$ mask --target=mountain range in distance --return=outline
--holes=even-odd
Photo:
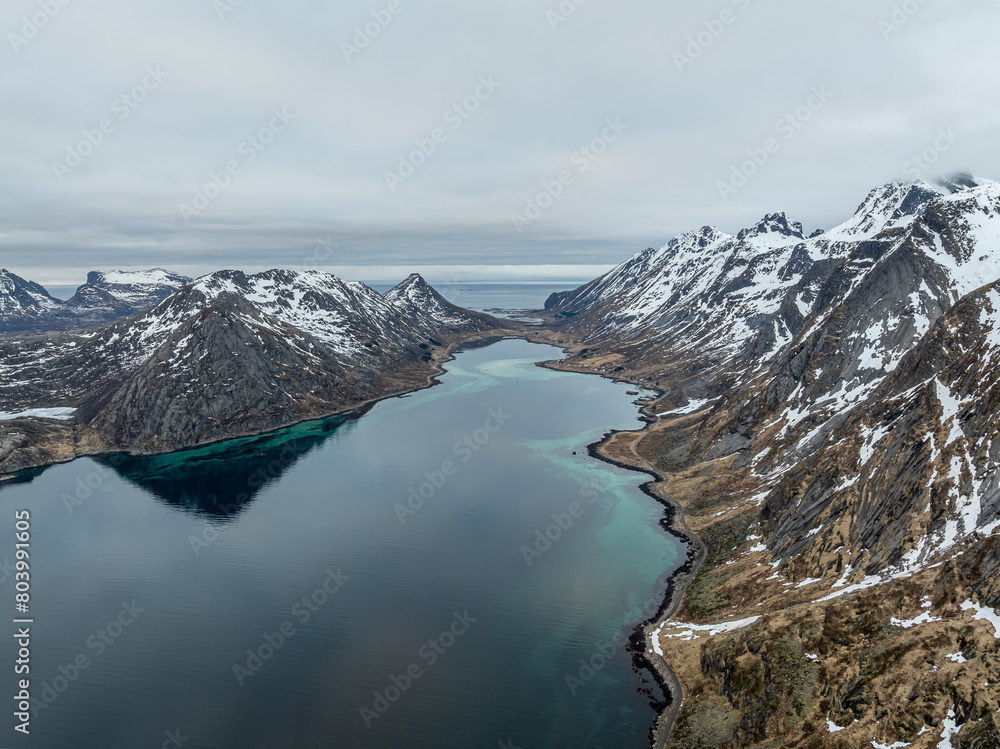
[[[111,321],[134,314],[153,306],[190,281],[189,277],[159,269],[144,271],[125,271],[115,270],[93,271],[88,274],[87,282],[79,287],[73,297],[65,301],[54,299],[42,285],[24,279],[4,269],[0,269],[0,335],[50,332],[83,328]]]
[[[650,490],[674,510],[672,528],[692,540],[691,564],[677,582],[678,612],[645,630],[646,656],[681,700],[660,724],[669,747],[1000,746],[1000,579],[1000,196],[1000,183],[961,175],[942,182],[891,183],[874,188],[844,224],[808,236],[788,215],[773,213],[732,236],[710,226],[677,236],[660,249],[647,249],[587,285],[549,297],[541,326],[502,320],[454,306],[415,274],[385,294],[325,273],[220,271],[193,281],[155,270],[133,287],[118,273],[93,274],[72,300],[57,303],[38,286],[6,273],[0,277],[0,326],[32,335],[0,340],[0,410],[13,417],[0,420],[0,474],[102,452],[165,452],[270,430],[425,386],[457,345],[509,335],[560,345],[568,356],[551,366],[614,377],[658,389],[645,432],[612,434],[599,448],[603,457],[661,475]]]

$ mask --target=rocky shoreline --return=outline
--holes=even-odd
[[[639,432],[612,430],[601,439],[587,446],[588,454],[592,457],[620,468],[647,474],[653,479],[639,488],[665,510],[659,524],[663,530],[688,546],[685,562],[667,577],[663,598],[654,615],[636,625],[629,639],[635,670],[645,670],[651,674],[664,695],[663,702],[654,702],[653,706],[659,713],[659,718],[650,731],[651,746],[662,749],[683,702],[683,685],[665,658],[657,655],[651,646],[653,632],[675,615],[682,602],[685,590],[697,574],[706,557],[705,545],[685,524],[683,507],[671,499],[665,492],[668,479],[652,465],[635,454],[635,461],[611,454],[609,447],[622,435],[637,436],[632,445],[641,441],[658,419],[647,411],[649,403],[641,405],[640,414],[647,427]],[[592,375],[596,373],[583,368],[545,363],[549,368]],[[603,378],[649,388],[648,384],[598,373]]]

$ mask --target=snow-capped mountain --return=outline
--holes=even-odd
[[[548,311],[583,316],[574,326],[586,329],[585,341],[644,339],[646,345],[657,345],[672,351],[697,349],[702,355],[724,362],[746,350],[769,349],[788,341],[801,325],[801,312],[794,302],[801,283],[815,264],[834,254],[826,251],[824,240],[805,240],[800,224],[790,221],[783,213],[765,216],[758,224],[732,237],[712,227],[677,237],[659,251],[648,250],[588,286],[565,295],[553,295],[547,302]]]
[[[50,295],[42,286],[22,278],[5,269],[0,269],[0,332],[26,330],[36,326],[38,321],[53,317],[64,308],[62,303]]]
[[[1000,613],[1000,374],[1000,183],[962,176],[939,183],[888,184],[873,190],[846,223],[807,238],[796,223],[776,213],[732,237],[712,228],[678,237],[661,250],[647,250],[581,289],[554,295],[546,303],[563,341],[580,349],[569,360],[577,367],[662,386],[649,434],[637,443],[631,435],[611,444],[610,457],[627,460],[633,450],[668,478],[661,489],[683,507],[684,524],[704,542],[704,562],[686,586],[677,621],[660,622],[650,635],[650,651],[665,658],[686,689],[669,746],[702,746],[707,726],[729,726],[714,746],[993,746],[1000,736],[994,717],[1000,704],[996,674]]]
[[[451,306],[417,275],[384,297],[360,282],[346,282],[328,273],[275,270],[251,275],[228,269],[194,280],[147,311],[91,331],[44,338],[0,341],[0,411],[13,413],[48,407],[76,408],[75,423],[92,431],[100,444],[142,452],[162,452],[243,434],[258,433],[424,384],[435,370],[431,364],[458,336],[507,326],[488,316]]]
[[[776,213],[734,237],[710,228],[676,238],[660,251],[648,250],[583,288],[550,297],[547,308],[584,336],[588,347],[577,360],[585,364],[590,353],[648,380],[667,379],[678,403],[688,398],[704,411],[696,439],[678,439],[671,458],[686,466],[736,455],[760,511],[769,549],[802,565],[805,548],[866,549],[867,556],[852,563],[871,572],[901,564],[909,550],[923,560],[997,519],[1000,502],[994,438],[1000,379],[989,364],[1000,354],[1000,183],[960,176],[941,186],[922,183],[885,185],[871,192],[852,219],[824,234],[805,239],[799,225]],[[925,504],[930,513],[920,533],[915,529]],[[961,441],[966,418],[977,424]],[[822,575],[822,565],[818,556],[811,574]]]
[[[729,373],[738,361],[759,362],[778,352],[803,331],[814,312],[828,312],[870,278],[881,276],[886,267],[899,267],[900,259],[894,253],[916,252],[927,269],[928,283],[900,296],[907,305],[915,292],[913,313],[896,311],[912,318],[913,329],[869,352],[869,357],[899,357],[960,294],[986,282],[1000,263],[1000,253],[989,243],[995,220],[998,183],[970,179],[943,186],[922,183],[886,185],[871,192],[851,219],[826,233],[805,238],[801,226],[780,213],[765,216],[758,224],[731,236],[711,227],[677,237],[660,250],[647,250],[578,290],[551,295],[545,309],[564,319],[589,342],[643,341],[640,353],[618,346],[626,360],[638,355],[650,363],[650,346],[674,359],[679,352],[699,356],[698,368]],[[988,259],[969,263],[976,244],[983,242]],[[891,316],[856,327],[870,329],[883,322],[890,328]],[[955,233],[961,233],[967,246],[958,247]],[[939,236],[939,226],[947,226],[947,236]]]
[[[316,271],[303,272],[276,270],[250,275],[234,270],[224,270],[197,279],[179,293],[169,298],[135,323],[145,328],[139,338],[144,346],[157,345],[183,321],[229,295],[245,300],[265,317],[274,319],[316,338],[340,358],[349,362],[361,361],[396,349],[411,339],[412,330],[404,322],[402,312],[384,300],[382,296],[362,283],[344,281],[333,275]]]
[[[427,330],[445,330],[456,332],[471,329],[487,330],[496,326],[496,320],[488,315],[469,311],[450,303],[418,274],[413,274],[385,293],[384,297],[387,302],[410,316],[417,326]]]
[[[785,403],[808,414],[824,408],[831,413],[871,392],[880,380],[895,370],[903,356],[917,345],[942,315],[964,296],[1000,277],[1000,183],[991,182],[935,198],[924,205],[907,226],[895,228],[859,245],[828,277],[818,291],[816,309],[793,344],[778,352],[769,368],[772,381],[766,400]],[[837,396],[830,404],[822,403],[827,396]]]
[[[65,302],[51,297],[43,287],[4,270],[0,270],[0,334],[55,331],[77,329],[113,321],[152,307],[192,279],[160,269],[147,271],[93,271],[88,274],[87,283],[79,287],[73,297]]]
[[[839,417],[806,438],[804,455],[785,471],[763,502],[762,518],[776,556],[799,555],[799,564],[820,563],[821,549],[840,547],[848,570],[842,575],[845,583],[889,569],[904,573],[920,568],[964,539],[986,538],[1000,527],[1000,382],[994,367],[1000,363],[1000,281],[970,293],[941,317],[860,406],[841,411]]]
[[[101,270],[88,273],[87,282],[78,288],[73,297],[66,301],[65,305],[82,316],[86,316],[103,313],[111,319],[130,315],[154,306],[191,280],[185,276],[157,268],[146,271]]]

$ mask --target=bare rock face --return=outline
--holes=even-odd
[[[158,349],[115,390],[83,401],[78,416],[107,436],[112,444],[143,451],[207,443],[238,434],[248,434],[299,421],[326,403],[340,404],[354,398],[362,401],[366,389],[351,386],[343,366],[320,342],[288,325],[262,314],[240,296],[227,292],[175,329]]]
[[[733,241],[703,231],[705,262],[712,267],[731,268],[750,237],[771,237],[748,262],[738,284],[730,276],[705,276],[680,297],[666,302],[671,309],[699,310],[700,331],[712,331],[710,340],[689,336],[690,319],[670,318],[664,329],[639,335],[636,342],[609,347],[645,364],[673,349],[657,347],[665,339],[690,363],[691,370],[672,380],[711,402],[694,437],[687,437],[685,467],[728,457],[757,498],[765,544],[777,560],[792,560],[804,577],[822,578],[836,561],[837,574],[863,575],[918,568],[957,545],[999,527],[997,449],[999,378],[990,364],[1000,353],[1000,183],[966,179],[945,189],[925,185],[889,186],[873,192],[850,221],[817,239],[841,259],[815,260],[816,247],[785,247],[786,239],[799,239],[800,232],[772,215]],[[745,314],[751,299],[775,330],[780,319],[791,334],[785,341],[753,332]],[[771,286],[750,283],[773,253],[780,251],[783,262],[771,265]],[[597,305],[583,320],[632,293],[625,287]],[[736,346],[726,358],[724,326],[733,327]],[[740,299],[716,308],[736,292]],[[661,268],[652,278],[678,270]],[[725,246],[721,265],[715,254]],[[781,302],[771,296],[778,288]]]
[[[762,506],[761,516],[774,554],[808,559],[821,556],[807,550],[842,545],[854,568],[873,575],[889,568],[918,568],[963,540],[987,536],[1000,525],[1000,389],[992,362],[1000,360],[1000,283],[994,283],[965,297],[942,317],[860,407],[854,408],[839,425],[833,426],[784,477]],[[809,530],[823,528],[809,537]]]
[[[14,455],[29,444],[29,438],[24,432],[13,430],[0,435],[0,466],[9,462]]]
[[[0,421],[0,476],[24,471],[72,459],[77,456],[74,429],[72,424],[61,421],[42,418],[23,418],[9,421]]]

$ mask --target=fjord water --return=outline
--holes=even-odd
[[[555,348],[508,340],[459,353],[435,388],[378,403],[362,417],[311,422],[273,434],[167,456],[74,461],[0,486],[0,559],[13,555],[14,510],[30,508],[32,519],[32,697],[56,698],[32,719],[30,738],[13,732],[12,710],[5,710],[0,745],[38,749],[154,749],[182,737],[184,748],[472,748],[645,747],[654,715],[621,642],[656,606],[685,549],[656,525],[664,510],[638,488],[647,478],[588,457],[585,448],[609,430],[641,426],[628,387],[591,376],[551,371],[534,363],[562,356]],[[7,689],[14,691],[12,636],[0,648]],[[0,598],[13,612],[13,581],[0,583]],[[581,660],[600,666],[604,667],[581,673]]]

